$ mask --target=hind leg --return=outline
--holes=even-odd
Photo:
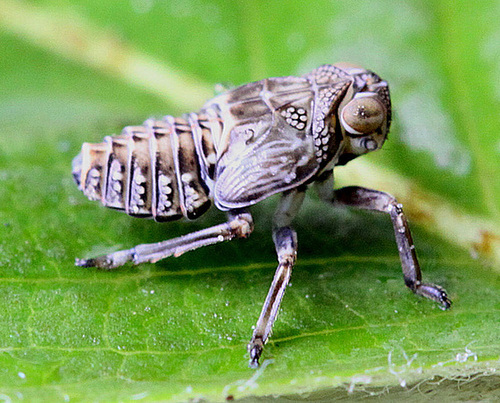
[[[241,210],[237,211],[230,211],[228,214],[228,221],[225,223],[169,240],[161,242],[149,244],[141,244],[127,250],[118,251],[110,254],[89,259],[76,259],[76,265],[83,267],[97,267],[103,269],[112,269],[121,266],[130,261],[136,264],[147,262],[153,263],[170,256],[179,256],[184,253],[201,247],[238,238],[245,238],[249,236],[253,229],[253,219],[249,212]]]

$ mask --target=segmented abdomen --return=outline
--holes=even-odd
[[[81,152],[73,161],[73,175],[79,187],[90,200],[99,200],[107,207],[123,210],[130,215],[140,217],[152,217],[158,221],[168,221],[178,219],[183,216],[193,219],[204,213],[210,205],[209,194],[215,166],[215,154],[208,121],[193,113],[182,118],[167,116],[160,120],[149,119],[141,126],[127,126],[119,136],[107,136],[102,143],[84,143]]]

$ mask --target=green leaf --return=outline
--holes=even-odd
[[[0,258],[3,312],[0,324],[0,395],[4,400],[89,401],[223,399],[283,395],[293,398],[357,398],[389,392],[396,399],[420,393],[473,400],[492,398],[498,393],[500,300],[500,201],[498,47],[500,11],[495,1],[476,2],[454,1],[287,2],[194,0],[179,2],[145,1],[0,1]],[[444,313],[432,302],[417,298],[405,289],[389,217],[382,215],[331,209],[309,198],[295,224],[299,235],[299,259],[259,371],[250,370],[245,348],[274,273],[276,261],[269,225],[276,202],[274,197],[255,206],[256,229],[251,238],[195,251],[175,259],[107,272],[74,267],[74,259],[175,237],[223,221],[225,215],[214,210],[195,222],[156,223],[131,218],[87,201],[72,182],[70,164],[83,141],[94,141],[153,115],[176,114],[199,108],[217,82],[237,84],[274,75],[302,74],[320,64],[347,60],[371,68],[390,82],[395,113],[394,128],[384,149],[338,169],[339,184],[358,183],[397,194],[409,213],[425,280],[445,286],[455,305]],[[457,387],[456,379],[473,379],[470,387]]]

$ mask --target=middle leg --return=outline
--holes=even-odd
[[[262,353],[264,344],[265,344],[272,330],[286,288],[289,282],[291,276],[291,272],[296,260],[297,248],[297,234],[290,226],[291,222],[298,211],[303,201],[305,193],[303,190],[294,190],[283,195],[274,217],[273,230],[273,238],[279,262],[273,281],[269,290],[250,342],[248,345],[248,350],[250,354],[250,361],[249,366],[256,369],[259,365],[259,359]]]

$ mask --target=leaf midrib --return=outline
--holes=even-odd
[[[120,350],[109,346],[101,347],[75,347],[47,346],[32,344],[28,346],[18,347],[0,347],[0,353],[21,352],[27,350],[77,352],[112,352],[124,356],[147,355],[157,355],[161,356],[178,355],[193,355],[202,354],[213,351],[241,349],[241,343],[231,345],[219,345],[216,347],[208,347],[201,350],[196,350],[190,349],[189,351],[167,350]],[[418,317],[417,320],[408,320],[389,323],[385,322],[381,323],[366,323],[361,325],[324,329],[312,332],[306,332],[284,337],[270,339],[268,344],[274,345],[289,341],[306,338],[320,337],[337,333],[377,328],[394,327],[405,327],[428,321],[434,319],[441,319],[445,313],[439,312],[434,314],[428,314],[423,317]],[[452,316],[473,315],[477,315],[499,313],[500,309],[486,310],[459,310],[455,309]],[[436,351],[456,351],[456,348],[443,348]],[[486,348],[494,347],[495,345],[482,346]],[[421,349],[418,351],[425,351],[425,349]],[[474,346],[478,349],[480,346]]]

